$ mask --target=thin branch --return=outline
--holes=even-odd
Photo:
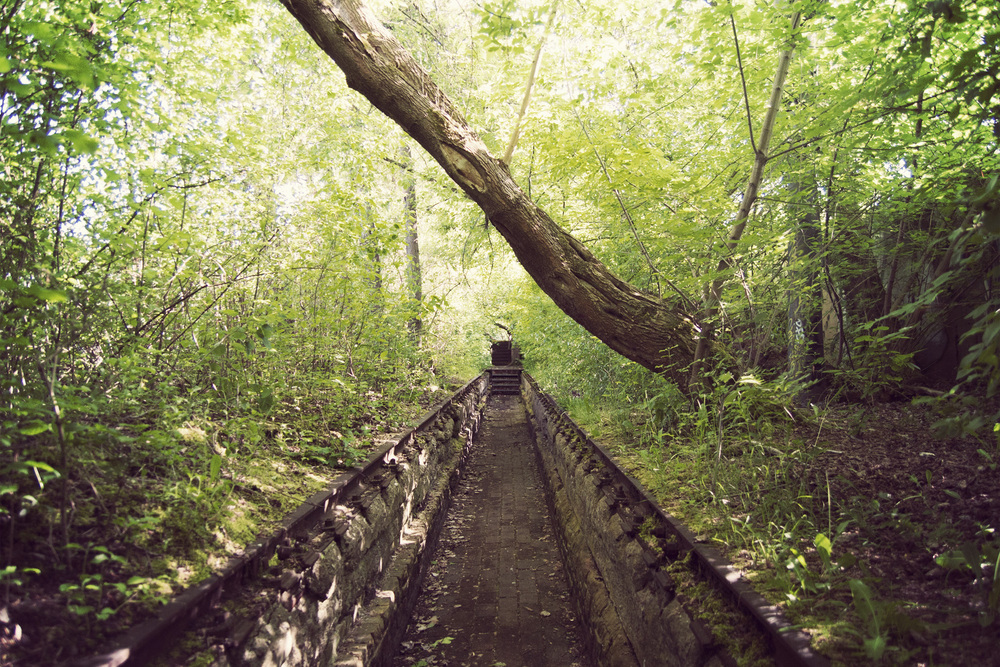
[[[417,171],[412,164],[408,165],[387,156],[383,156],[384,161],[397,167],[419,178],[424,181],[443,188],[468,199],[468,195],[455,185],[443,184],[437,179],[422,172]]]
[[[741,80],[750,141],[754,152],[756,155],[758,151],[755,140],[750,106],[744,70],[733,12],[734,11],[730,11],[729,15],[736,52],[737,61]]]
[[[598,151],[583,120],[574,107],[573,111],[592,149],[604,175],[609,184],[614,195],[631,230],[636,242],[645,258],[657,286],[657,297],[661,296],[660,272],[654,263],[647,249],[638,234],[634,221],[619,192],[614,186],[605,162]]]
[[[768,105],[761,128],[759,148],[754,146],[754,161],[742,200],[724,248],[724,254],[719,261],[716,276],[705,285],[705,304],[700,319],[707,324],[699,336],[691,368],[689,384],[694,386],[698,380],[714,334],[711,323],[719,313],[722,304],[721,293],[725,280],[725,271],[734,269],[734,256],[748,221],[750,212],[755,204],[765,168],[770,158],[767,154],[780,104],[793,50],[796,45],[795,36],[803,15],[799,12],[792,17],[791,24],[792,35],[779,57]]]
[[[557,12],[559,0],[553,0],[548,21],[540,41],[536,50],[523,98],[521,107],[506,150],[502,159],[502,163],[509,165],[520,135],[521,126],[529,104],[532,90],[535,82],[544,46],[555,19]]]
[[[421,30],[428,35],[432,42],[433,42],[444,49],[444,45],[440,38],[432,32],[425,22],[427,21],[426,17],[416,6],[412,7],[420,14],[421,21],[415,18],[405,9],[400,10],[401,14],[408,19]]]

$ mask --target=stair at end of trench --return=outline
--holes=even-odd
[[[521,382],[521,369],[517,367],[493,367],[490,372],[490,395],[501,395],[518,396],[521,392],[520,386]]]

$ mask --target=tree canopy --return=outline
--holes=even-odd
[[[714,271],[694,265],[694,276],[705,283],[705,300],[698,319],[692,310],[695,300],[661,272],[638,232],[634,218],[577,108],[572,110],[590,147],[626,222],[653,280],[671,285],[670,300],[655,299],[622,282],[526,195],[432,79],[362,3],[331,3],[289,0],[285,5],[346,74],[347,82],[420,142],[504,236],[529,274],[558,306],[613,349],[653,370],[686,365],[705,352],[695,352],[691,339],[709,337],[705,329],[720,315],[721,286],[739,275],[749,306],[753,302],[743,258],[743,235],[761,192],[768,188],[763,171],[787,205],[777,232],[794,231],[803,219],[825,217],[824,236],[850,236],[850,219],[862,204],[834,194],[852,173],[875,170],[888,176],[888,188],[894,189],[893,175],[911,176],[921,150],[932,144],[922,115],[933,105],[941,125],[966,122],[988,142],[982,158],[989,161],[996,136],[991,103],[996,91],[986,65],[995,35],[976,32],[992,11],[978,7],[971,13],[933,6],[928,14],[917,7],[897,18],[892,7],[873,3],[861,24],[856,7],[803,4],[790,17],[786,10],[747,16],[749,26],[767,25],[763,40],[742,45],[755,47],[758,82],[764,53],[780,53],[765,113],[755,138],[755,110],[765,106],[751,96],[753,73],[741,57],[736,8],[726,5],[694,12],[706,37],[698,64],[711,73],[728,47],[736,55],[731,70],[742,86],[731,87],[728,120],[736,119],[700,148],[715,150],[711,144],[727,143],[736,148],[723,176],[730,205],[716,206],[717,221],[731,225]],[[964,239],[979,220],[993,226],[989,201],[997,189],[981,169],[968,172],[948,203],[968,219],[939,226],[938,244],[955,231]],[[905,257],[906,271],[915,278],[899,291],[894,279],[899,256],[894,257],[880,316],[889,317],[895,308],[926,294],[933,285],[919,280],[931,258]],[[963,31],[958,54],[950,42],[944,49],[961,62],[949,71],[922,72],[934,52],[934,30],[948,33],[958,25]],[[786,86],[791,90],[791,107],[780,127],[779,149],[771,150],[770,141]],[[951,106],[945,124],[942,113],[958,93],[981,108],[965,115],[961,106]],[[831,265],[815,239],[803,258]],[[801,51],[798,80],[785,81],[794,51]],[[927,332],[909,333],[911,354],[927,342]],[[488,17],[483,32],[512,33],[518,22],[496,29]],[[901,86],[901,72],[918,72],[915,86]],[[878,134],[883,147],[873,147],[873,128],[893,127]],[[676,227],[674,207],[667,207],[666,226]],[[676,37],[678,20],[660,20]],[[818,313],[821,289],[815,289],[811,310]],[[825,292],[842,306],[835,284]],[[867,259],[871,269],[881,259],[877,250]],[[843,307],[837,314],[841,330],[847,324]],[[746,188],[741,199],[733,201],[742,181]],[[693,89],[700,85],[698,73],[688,80]],[[969,76],[976,61],[987,68]],[[818,329],[818,316],[812,316],[809,328]],[[694,167],[700,156],[691,156],[685,163]],[[949,249],[943,251],[947,263],[955,259]],[[644,169],[658,161],[654,156],[643,163]],[[925,100],[929,86],[936,103]],[[863,47],[843,48],[867,39]],[[622,104],[613,93],[607,101]],[[675,162],[669,153],[659,161]]]
[[[109,559],[100,574],[142,594],[153,598],[176,553],[195,551],[184,530],[227,545],[247,536],[220,536],[218,527],[258,455],[273,453],[280,465],[341,466],[354,464],[378,431],[488,363],[488,341],[513,333],[533,374],[560,397],[620,391],[664,418],[679,405],[706,411],[714,391],[767,378],[800,395],[810,383],[817,395],[859,400],[926,393],[941,404],[943,432],[980,432],[996,423],[1000,362],[1000,300],[996,287],[1000,241],[1000,8],[987,0],[730,2],[492,0],[467,3],[336,0],[110,1],[0,0],[0,559],[7,597],[56,561],[73,614],[114,616],[91,598],[88,537],[119,510],[126,516],[102,548],[150,564],[134,582]]]

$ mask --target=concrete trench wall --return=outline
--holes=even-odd
[[[427,415],[415,428],[387,442],[363,467],[341,477],[286,518],[280,531],[251,545],[223,571],[187,591],[164,609],[158,618],[132,629],[113,652],[73,663],[74,667],[110,667],[187,662],[153,660],[167,654],[183,626],[193,624],[201,645],[215,651],[214,667],[324,665],[355,667],[388,665],[404,632],[485,407],[490,380],[485,372]],[[627,477],[537,386],[527,374],[521,374],[521,390],[555,516],[559,539],[578,612],[587,629],[591,654],[601,666],[725,667],[736,662],[714,639],[708,627],[689,613],[693,601],[680,598],[667,570],[670,563],[691,551],[717,575],[731,582],[735,574],[675,520],[661,512],[635,481]],[[750,602],[758,621],[795,640],[774,648],[777,664],[828,667],[825,660],[810,653],[808,636],[793,630],[778,612],[743,583],[736,582],[735,595]]]
[[[567,417],[550,404],[527,374],[522,377],[522,392],[534,430],[545,477],[557,511],[556,519],[573,591],[581,616],[588,630],[591,648],[600,665],[619,666],[721,667],[734,662],[714,640],[706,625],[690,615],[676,595],[673,583],[664,566],[681,552],[663,529],[647,519],[655,513],[644,509],[648,502],[632,496],[626,486],[616,483],[615,475],[571,425]],[[639,534],[645,522],[647,535]]]
[[[464,462],[480,424],[489,380],[484,372],[429,413],[413,428],[385,442],[363,467],[344,474],[285,518],[277,532],[260,538],[217,574],[184,591],[155,618],[127,631],[109,652],[69,663],[74,667],[188,664],[193,655],[214,652],[213,667],[300,665],[379,665],[391,659],[382,648],[393,649],[402,635]]]
[[[391,652],[403,632],[450,500],[450,496],[472,440],[478,430],[487,384],[484,376],[467,386],[464,395],[456,396],[432,423],[423,425],[385,453],[381,464],[368,471],[349,493],[329,509],[318,532],[286,538],[271,584],[276,594],[275,603],[237,637],[233,647],[214,663],[219,666],[312,665],[325,664],[343,666],[382,664],[390,659],[383,647]]]

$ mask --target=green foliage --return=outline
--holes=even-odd
[[[783,594],[816,594],[841,575],[835,526],[808,443],[783,441],[802,379],[784,377],[790,296],[826,316],[826,349],[814,361],[841,396],[874,401],[909,381],[918,348],[939,326],[959,329],[962,360],[954,388],[941,402],[945,432],[979,431],[999,421],[980,398],[994,398],[1000,373],[1000,321],[991,285],[997,280],[997,7],[970,0],[906,6],[877,1],[817,5],[801,26],[770,160],[743,238],[731,253],[724,242],[754,157],[748,127],[758,131],[778,53],[791,39],[786,7],[748,3],[592,2],[559,12],[512,169],[530,196],[624,279],[696,320],[705,284],[724,277],[715,358],[694,388],[669,383],[618,357],[558,310],[534,286],[472,203],[453,190],[427,156],[415,155],[405,180],[397,160],[402,134],[361,103],[293,19],[274,2],[13,3],[0,22],[0,473],[0,556],[6,600],[37,578],[57,577],[69,611],[94,623],[163,597],[166,573],[181,556],[197,560],[253,532],[244,504],[279,494],[265,482],[277,469],[320,470],[361,463],[378,431],[398,428],[406,412],[485,366],[496,319],[510,322],[531,373],[600,432],[625,431],[652,488],[675,484],[714,513],[727,539],[782,567]],[[551,4],[495,1],[473,9],[473,37],[447,5],[388,9],[386,19],[467,112],[489,146],[503,146],[519,106],[527,55],[536,44]],[[415,304],[407,290],[403,181],[415,179],[427,297]],[[808,212],[815,217],[818,239],[805,253],[795,243]],[[859,589],[854,606],[859,616],[878,607]],[[427,323],[420,342],[406,328],[416,315]],[[84,537],[109,525],[104,544]],[[992,444],[981,449],[987,465],[998,459]],[[34,561],[40,542],[56,555]],[[730,16],[741,42],[737,61]],[[885,634],[881,620],[866,640]],[[780,491],[760,499],[765,484]]]
[[[907,340],[906,330],[891,332],[889,326],[870,322],[861,326],[858,334],[853,339],[857,349],[851,360],[851,367],[827,370],[833,381],[832,386],[835,393],[843,392],[848,400],[858,400],[865,402],[884,399],[895,391],[917,370],[912,360],[913,352],[900,352],[899,345]]]
[[[994,540],[980,544],[972,542],[963,543],[959,549],[947,551],[935,558],[936,564],[947,570],[971,572],[975,578],[975,583],[982,593],[985,608],[980,612],[978,620],[981,626],[985,628],[995,623],[1000,613],[1000,542]]]
[[[398,169],[381,158],[397,150],[399,134],[360,125],[368,113],[353,106],[341,81],[287,92],[287,80],[312,80],[331,69],[281,6],[239,2],[209,7],[197,2],[14,4],[0,24],[0,337],[0,552],[3,604],[14,604],[44,581],[64,604],[65,615],[49,619],[83,628],[76,651],[93,650],[107,627],[128,625],[139,608],[162,604],[180,586],[206,574],[343,468],[365,461],[380,432],[396,430],[434,398],[433,358],[405,330],[414,313],[426,317],[443,309],[440,295],[415,305],[405,289],[400,205],[375,190],[398,179]],[[275,39],[263,45],[258,34],[267,29]]]
[[[876,602],[873,592],[862,580],[852,579],[849,583],[856,611],[863,621],[867,629],[867,635],[864,639],[864,652],[868,659],[878,661],[883,657],[887,647],[887,638],[882,620],[884,613],[883,608]]]

